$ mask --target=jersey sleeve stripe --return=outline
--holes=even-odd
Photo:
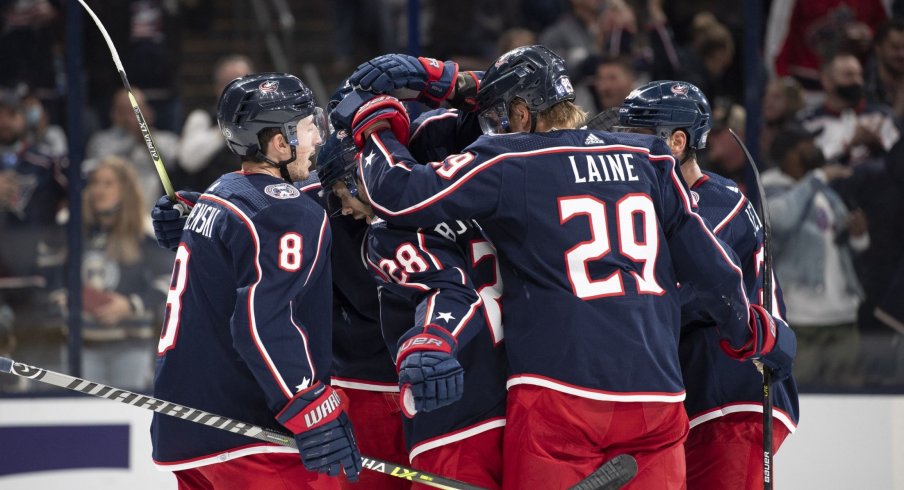
[[[614,151],[624,151],[644,153],[649,154],[649,150],[645,148],[622,145],[611,145],[607,146],[583,147],[566,146],[547,148],[522,152],[504,153],[484,161],[460,176],[454,183],[421,201],[403,209],[393,210],[382,205],[373,198],[373,193],[367,188],[366,181],[362,183],[371,199],[372,206],[387,215],[394,216],[409,214],[429,206],[458,190],[462,185],[481,172],[488,169],[509,158],[528,157],[539,155],[571,152],[575,153],[596,152],[602,149]],[[387,150],[378,132],[372,133],[372,139],[378,147],[391,166],[396,166],[391,152]],[[359,171],[364,174],[364,161],[359,166]],[[458,157],[460,155],[451,155],[446,159]],[[435,170],[433,166],[423,166],[429,168]]]
[[[304,348],[305,356],[307,362],[311,373],[311,383],[313,383],[316,378],[316,370],[310,352],[308,338],[305,330],[300,327],[295,320],[293,312],[294,312],[294,305],[292,301],[290,301],[290,321],[299,334]]]
[[[741,196],[738,202],[732,210],[718,225],[713,228],[712,232],[717,235],[734,217],[738,215],[741,210],[747,202],[746,198],[743,196]]]
[[[317,250],[312,263],[310,267],[308,275],[305,280],[304,285],[306,286],[312,275],[318,263],[319,258],[324,244],[324,238],[328,225],[328,217],[325,211],[323,214],[323,219],[319,233],[318,238]]]
[[[743,272],[733,261],[699,215],[692,211],[691,201],[676,172],[674,162],[674,158],[670,155],[666,156],[662,155],[650,155],[650,161],[662,162],[661,161],[671,162],[670,169],[670,175],[672,182],[681,198],[685,208],[691,219],[695,220],[706,235],[713,243],[731,269],[735,271],[738,276],[739,281],[738,288],[742,292],[741,296],[744,302],[745,309],[749,307],[747,299],[746,293],[743,287]]]
[[[280,389],[287,398],[291,399],[294,395],[277,369],[259,335],[255,314],[255,298],[256,288],[262,279],[263,274],[260,262],[260,242],[258,234],[252,220],[242,211],[231,202],[209,194],[204,194],[199,200],[210,200],[219,204],[232,212],[243,221],[251,236],[255,249],[254,265],[257,272],[257,280],[250,286],[248,294],[248,318],[250,333],[257,349]]]
[[[438,120],[450,118],[458,118],[458,111],[454,109],[449,110],[449,111],[429,117],[420,122],[418,126],[413,133],[409,136],[409,141],[414,140],[419,134],[423,128],[429,125],[429,124]]]
[[[471,304],[467,313],[451,332],[453,336],[457,338],[461,332],[468,324],[475,314],[479,307],[483,302],[481,296],[478,294],[475,302]]]
[[[437,257],[429,251],[426,242],[424,233],[422,229],[417,230],[418,243],[419,247],[429,258],[437,270],[442,270],[445,269]]]

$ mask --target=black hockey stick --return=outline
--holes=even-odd
[[[294,438],[290,435],[219,415],[113,387],[14,361],[0,356],[0,371],[36,381],[146,409],[185,420],[291,448],[297,448]],[[362,456],[363,468],[395,477],[446,490],[484,490],[479,487],[455,480],[417,470],[386,461]]]
[[[612,458],[588,476],[575,485],[569,488],[569,490],[617,490],[634,478],[638,469],[636,460],[630,455],[626,454],[622,454]]]
[[[82,6],[90,16],[100,31],[111,53],[115,65],[121,78],[122,82],[128,93],[129,100],[134,112],[144,139],[147,149],[153,161],[164,189],[171,202],[176,202],[175,193],[166,171],[155,143],[150,133],[148,125],[133,94],[123,66],[116,49],[107,31],[99,19],[90,7],[86,4],[84,0],[78,0]]]
[[[586,121],[583,126],[587,129],[595,130],[612,131],[612,129],[618,122],[618,107],[613,107],[604,110]]]
[[[760,177],[757,165],[747,147],[734,131],[729,128],[729,131],[743,151],[753,171],[759,197],[756,212],[762,218],[763,232],[764,275],[763,280],[763,307],[772,315],[772,296],[773,292],[772,267],[772,259],[769,245],[770,237],[770,221],[765,202],[765,194]],[[772,376],[771,369],[765,366],[760,366],[763,377],[763,466],[764,490],[772,490],[773,486],[772,478],[773,468],[773,404],[771,388]]]

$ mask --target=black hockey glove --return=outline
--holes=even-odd
[[[176,196],[176,202],[170,201],[169,197],[165,195],[158,200],[151,212],[153,227],[158,245],[163,248],[174,251],[178,248],[185,223],[188,215],[202,193],[183,191],[177,191]]]
[[[312,386],[298,393],[283,409],[277,416],[277,420],[294,434],[302,462],[308,470],[326,474],[330,476],[337,476],[343,469],[348,480],[355,483],[362,468],[361,456],[356,443],[351,424],[345,411],[344,404],[338,393],[331,387],[318,382]]]

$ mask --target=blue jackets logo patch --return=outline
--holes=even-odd
[[[300,197],[300,191],[292,185],[288,183],[281,183],[267,186],[264,190],[266,194],[277,199],[288,199]]]

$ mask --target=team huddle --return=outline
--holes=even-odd
[[[456,63],[399,54],[382,55],[359,66],[332,97],[326,111],[316,107],[311,91],[295,76],[279,73],[253,74],[231,81],[220,96],[216,115],[229,149],[242,159],[242,168],[217,180],[202,194],[179,191],[175,205],[164,196],[152,212],[159,243],[177,252],[158,353],[154,396],[295,435],[297,450],[155,414],[151,429],[156,464],[174,472],[181,488],[414,488],[421,484],[362,469],[361,454],[490,489],[563,489],[572,487],[616,455],[630,454],[638,472],[625,489],[762,488],[762,378],[757,363],[771,369],[775,449],[797,427],[797,391],[791,372],[797,341],[785,322],[781,291],[763,261],[764,227],[747,199],[731,181],[699,169],[695,153],[704,149],[713,118],[706,97],[696,86],[680,81],[653,81],[633,91],[619,108],[615,127],[588,130],[562,59],[544,46],[525,46],[504,54],[484,72],[460,72]],[[415,100],[431,108],[411,122],[404,102]]]

